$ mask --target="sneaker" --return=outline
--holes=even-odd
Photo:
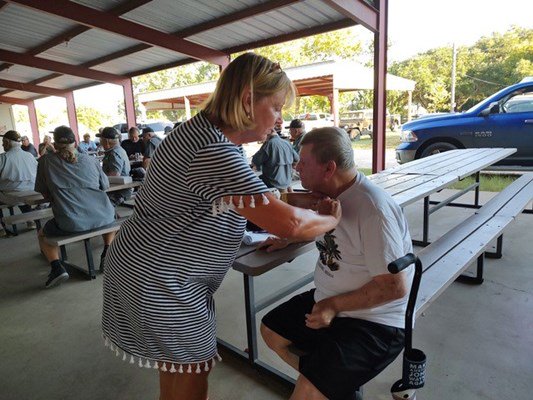
[[[51,288],[59,285],[63,282],[69,279],[69,275],[66,271],[63,266],[60,267],[56,268],[52,268],[45,285],[46,288]]]
[[[32,230],[36,229],[36,223],[33,221],[28,221],[27,224],[27,228],[28,230]]]

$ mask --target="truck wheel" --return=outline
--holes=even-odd
[[[422,158],[435,154],[441,153],[446,151],[458,149],[455,145],[447,142],[438,142],[430,145],[422,151],[421,155],[421,159]]]
[[[349,132],[350,139],[353,141],[357,141],[360,140],[361,134],[360,130],[356,128],[352,129]]]

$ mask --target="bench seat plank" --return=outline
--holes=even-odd
[[[45,237],[45,241],[50,244],[58,246],[62,246],[98,236],[108,233],[118,231],[122,222],[127,218],[122,218],[109,225],[105,227],[97,228],[89,231],[85,231],[80,233],[72,233],[71,235],[59,236],[53,236]]]
[[[2,218],[5,224],[11,225],[43,219],[49,218],[53,218],[53,213],[51,208],[45,208],[47,209],[35,210],[26,213],[22,213],[14,215],[10,215]]]
[[[418,316],[473,262],[484,252],[487,245],[492,239],[502,234],[504,229],[515,219],[511,217],[493,217],[489,221],[466,238],[443,257],[433,264],[428,266],[423,274],[417,300],[416,315]]]
[[[533,197],[533,173],[529,173],[521,176],[485,204],[482,208],[477,211],[478,214],[495,215],[517,215],[522,212]]]

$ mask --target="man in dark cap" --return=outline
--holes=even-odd
[[[289,127],[291,139],[293,142],[293,147],[295,151],[299,153],[300,149],[300,144],[305,134],[305,127],[303,122],[299,119],[296,119],[292,120]]]
[[[75,146],[75,136],[72,130],[66,126],[59,126],[53,132],[56,152],[41,156],[38,161],[37,176],[35,183],[35,191],[42,193],[43,197],[50,201],[54,217],[46,223],[39,233],[39,244],[42,252],[50,264],[51,270],[45,285],[48,288],[56,286],[70,277],[65,268],[66,263],[59,258],[59,248],[46,242],[44,238],[48,236],[58,236],[95,229],[113,223],[115,213],[114,208],[107,196],[105,190],[109,188],[109,182],[107,177],[103,172],[97,159],[86,154],[77,152]],[[114,237],[114,233],[103,235],[104,247],[101,257],[101,263],[105,257],[107,249]]]
[[[120,134],[114,127],[106,127],[97,135],[101,140],[101,144],[104,150],[104,156],[102,160],[102,168],[104,173],[108,176],[123,176],[128,177],[130,174],[130,163],[126,152],[120,145]],[[108,193],[108,195],[112,203],[116,206],[122,204],[123,202],[131,197],[131,189],[126,189],[124,190]]]
[[[4,153],[0,154],[0,202],[9,202],[3,196],[3,192],[20,191],[29,191],[33,190],[36,174],[37,162],[34,156],[28,152],[22,150],[21,145],[21,136],[14,130],[10,130],[1,135]],[[18,206],[22,212],[26,212],[31,211],[31,207],[27,205]],[[35,223],[30,221],[27,225],[29,229],[35,229]],[[0,237],[6,236],[5,230],[0,227]]]
[[[145,170],[148,168],[150,161],[156,149],[163,140],[156,136],[154,130],[150,127],[145,127],[142,131],[142,138],[144,143],[143,166]]]

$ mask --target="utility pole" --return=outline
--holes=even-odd
[[[450,112],[455,112],[455,96],[456,74],[456,68],[457,54],[455,42],[453,43],[452,58],[452,62],[451,83],[451,95]]]

